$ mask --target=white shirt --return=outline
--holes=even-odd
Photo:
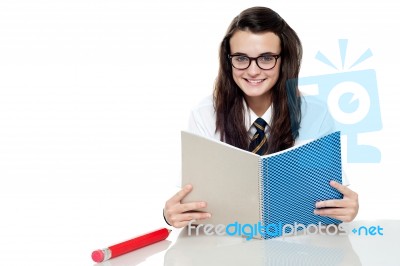
[[[295,141],[295,146],[305,143],[333,132],[335,132],[335,123],[326,106],[321,102],[310,96],[302,97],[301,110],[301,123],[298,137]],[[189,119],[189,125],[188,130],[192,133],[220,141],[220,135],[218,131],[216,134],[216,116],[213,104],[213,96],[208,96],[201,101],[196,107],[192,109]],[[253,125],[254,121],[259,117],[245,104],[245,125],[248,130],[249,137],[252,137],[256,131],[255,127]],[[272,105],[262,116],[263,119],[271,126],[272,110]],[[344,171],[342,171],[342,185],[349,185],[349,181]]]
[[[301,144],[307,141],[312,140],[333,132],[335,127],[334,121],[326,107],[321,102],[317,102],[313,97],[303,97],[301,108],[302,113],[301,124],[299,131],[299,136],[295,141],[295,145]],[[216,130],[216,116],[213,104],[213,100],[212,96],[208,96],[199,103],[196,107],[192,109],[189,120],[189,131],[202,136],[213,139],[220,140],[220,134],[215,132]],[[259,117],[245,104],[245,126],[248,130],[249,137],[251,138],[254,134],[256,130],[252,123]],[[272,105],[261,117],[270,125],[272,124]]]

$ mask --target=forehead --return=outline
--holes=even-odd
[[[230,40],[230,44],[231,54],[238,53],[242,53],[246,54],[250,56],[257,56],[263,53],[270,53],[279,54],[281,50],[279,37],[273,32],[253,33],[249,31],[244,31],[240,30],[235,32],[232,36]]]

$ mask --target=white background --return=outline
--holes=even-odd
[[[165,225],[161,213],[165,200],[176,191],[180,181],[180,130],[185,129],[190,109],[205,96],[211,93],[217,70],[218,46],[232,18],[245,8],[258,5],[268,6],[278,12],[297,32],[302,40],[304,48],[303,67],[300,76],[312,76],[337,72],[314,59],[316,52],[321,51],[335,63],[340,64],[338,39],[349,39],[348,50],[349,61],[356,58],[369,47],[374,55],[358,66],[355,70],[372,69],[376,70],[383,127],[382,131],[360,135],[362,142],[380,148],[383,160],[378,164],[348,164],[347,171],[353,187],[360,195],[360,211],[357,219],[400,219],[399,179],[397,157],[399,126],[399,42],[396,37],[400,11],[397,2],[387,0],[362,2],[354,1],[185,1],[62,0],[44,1],[0,0],[0,264],[8,265],[92,265],[90,255],[92,251]]]

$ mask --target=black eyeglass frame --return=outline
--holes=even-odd
[[[266,54],[258,56],[259,57],[250,57],[246,55],[236,54],[232,55],[228,55],[228,58],[233,68],[240,70],[244,70],[250,67],[251,64],[254,59],[256,63],[256,64],[260,69],[265,70],[270,70],[274,68],[276,66],[277,62],[281,55],[280,54],[276,55],[269,55],[271,54],[266,55]],[[258,58],[264,57],[266,56],[270,56],[274,58],[275,58],[275,62],[273,66],[270,68],[266,69],[259,66],[258,62]],[[232,62],[233,57],[236,57],[234,56],[239,56],[248,58],[249,59],[249,63],[247,67],[245,68],[241,68],[235,67],[233,63]]]

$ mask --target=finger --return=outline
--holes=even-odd
[[[314,210],[314,214],[322,216],[329,216],[346,215],[348,214],[348,210],[345,208],[330,208],[326,209],[318,209]]]
[[[203,220],[211,217],[211,215],[210,213],[202,212],[187,212],[189,213],[178,214],[171,217],[171,225],[178,228],[185,226],[191,221],[196,220]]]
[[[335,219],[339,220],[343,222],[349,222],[351,220],[348,216],[342,215],[329,215],[329,217]],[[324,216],[326,215],[322,215],[320,216]]]
[[[350,197],[351,197],[356,193],[349,188],[348,187],[341,184],[337,182],[332,180],[331,182],[330,180],[330,185],[334,188],[336,189],[345,196]]]
[[[317,215],[321,216],[325,216],[333,218],[338,219],[345,222],[349,222],[353,220],[357,213],[358,212],[353,209],[347,208],[330,208],[326,209],[318,209],[314,210],[314,214]]]
[[[169,202],[170,204],[174,204],[181,201],[192,189],[193,188],[192,185],[188,184],[189,185],[186,185],[172,197],[166,202]]]
[[[348,205],[346,201],[341,199],[340,200],[332,199],[333,200],[328,200],[316,202],[315,206],[319,209],[320,208],[326,208],[328,207],[333,208],[342,207],[342,208],[347,206]]]
[[[182,222],[178,222],[174,224],[174,227],[179,228],[181,228],[186,226],[191,222],[189,221],[180,221]]]
[[[176,210],[178,213],[182,213],[191,211],[201,209],[207,207],[207,203],[205,202],[191,202],[189,203],[181,204],[177,205]]]
[[[181,214],[179,215],[180,220],[185,221],[198,220],[202,220],[207,219],[211,217],[211,214],[206,212],[190,212],[188,213]]]
[[[177,204],[170,206],[168,204],[164,210],[164,215],[169,223],[172,224],[174,219],[174,221],[179,221],[177,217],[181,214],[184,213],[204,208],[207,206],[206,202],[193,202],[189,203],[184,203],[186,204],[175,203]]]
[[[176,228],[181,228],[187,226],[189,223],[189,221],[184,221],[180,222],[177,222],[173,224],[170,224]]]

